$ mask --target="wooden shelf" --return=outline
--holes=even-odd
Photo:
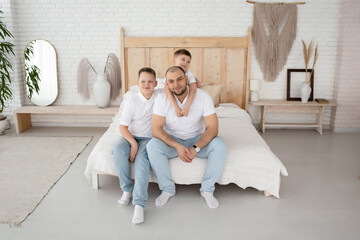
[[[286,127],[292,127],[305,128],[314,127],[318,127],[318,125],[316,124],[299,123],[298,123],[266,123],[265,126],[269,126]]]
[[[117,114],[119,107],[100,108],[96,106],[82,105],[84,106],[74,105],[68,105],[66,106],[48,106],[44,107],[36,106],[24,106],[15,110],[14,111],[14,119],[17,133],[20,133],[31,127],[31,114],[46,114],[51,115],[55,114],[62,115],[105,115],[115,116]]]
[[[323,111],[324,107],[332,107],[338,105],[333,101],[329,101],[329,103],[319,103],[314,101],[303,103],[298,101],[276,100],[260,100],[262,101],[250,102],[251,105],[261,107],[261,113],[260,130],[265,134],[265,127],[283,127],[306,128],[314,128],[322,135],[322,121]],[[275,113],[279,114],[290,113],[301,114],[299,113],[313,114],[317,114],[317,119],[315,123],[274,123],[266,122],[266,113]]]
[[[308,106],[337,106],[337,105],[334,101],[330,100],[329,99],[329,103],[319,103],[315,101],[311,101],[304,103],[303,103],[300,101],[295,101],[279,100],[275,99],[277,100],[261,100],[254,102],[250,102],[252,105],[257,106]]]

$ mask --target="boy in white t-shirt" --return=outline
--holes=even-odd
[[[197,89],[197,82],[193,74],[188,70],[190,66],[191,60],[191,55],[189,51],[185,49],[180,49],[176,51],[175,52],[172,61],[175,65],[181,67],[185,72],[188,79],[189,89],[189,94],[188,99],[186,103],[182,109],[178,106],[174,96],[169,89],[166,82],[165,80],[165,91],[166,95],[174,109],[177,117],[187,117],[189,113],[190,107],[194,99]]]
[[[138,74],[138,85],[140,91],[129,100],[124,103],[124,108],[121,117],[119,129],[122,136],[114,147],[113,152],[114,160],[121,187],[123,194],[118,203],[127,205],[132,196],[135,207],[132,223],[137,224],[144,222],[144,209],[148,195],[147,194],[150,166],[146,149],[146,145],[152,137],[152,121],[151,121],[154,102],[160,90],[153,91],[157,85],[156,78],[156,74],[154,70],[150,68],[141,68]],[[135,170],[135,187],[130,177],[130,162],[134,162]]]

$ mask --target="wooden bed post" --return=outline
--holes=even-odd
[[[248,30],[248,37],[247,56],[247,70],[246,83],[245,104],[245,109],[248,113],[249,96],[250,88],[250,71],[251,53],[251,43],[252,39],[251,32],[251,27],[249,27]]]
[[[120,61],[121,69],[121,91],[123,95],[126,93],[128,86],[127,87],[127,82],[125,78],[126,77],[125,62],[125,44],[124,29],[125,28],[121,27],[120,37],[121,47],[120,45],[121,55],[121,63]]]

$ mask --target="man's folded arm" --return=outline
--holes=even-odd
[[[152,126],[153,136],[161,140],[168,145],[176,149],[178,148],[180,144],[178,143],[165,131],[163,129],[164,126],[166,121],[165,117],[156,114],[152,114]]]

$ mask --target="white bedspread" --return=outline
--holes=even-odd
[[[227,157],[222,176],[218,182],[220,184],[236,183],[240,188],[252,187],[262,191],[267,191],[275,197],[279,197],[280,179],[280,174],[287,176],[288,174],[286,168],[269,147],[251,123],[251,119],[247,112],[231,104],[221,104],[216,110],[219,120],[219,136],[225,140],[228,146]],[[118,115],[113,118],[113,122],[94,148],[88,159],[85,174],[88,179],[90,179],[91,174],[100,174],[117,175],[113,161],[112,150],[114,145],[120,137],[119,128],[119,117],[121,113],[121,108]],[[191,163],[185,163],[178,158],[169,159],[172,178],[176,184],[192,184],[201,183],[205,173],[206,159],[195,158]],[[149,181],[157,182],[152,172]],[[132,165],[131,170],[131,176],[134,177],[134,169]]]

